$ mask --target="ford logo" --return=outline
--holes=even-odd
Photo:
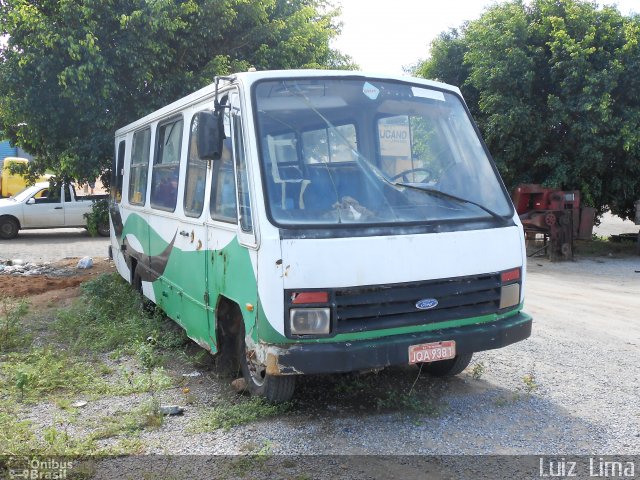
[[[438,305],[438,301],[435,299],[432,298],[428,299],[423,299],[419,300],[416,304],[416,308],[420,309],[421,310],[425,310],[434,308]]]

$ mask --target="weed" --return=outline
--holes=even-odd
[[[86,438],[75,438],[70,435],[66,428],[61,429],[55,426],[51,426],[44,429],[41,435],[37,435],[32,429],[30,421],[21,421],[16,419],[15,412],[0,412],[0,455],[86,455],[95,453],[97,448],[93,440]]]
[[[163,425],[164,418],[160,410],[160,403],[155,399],[149,399],[130,412],[118,412],[112,415],[100,418],[90,437],[95,440],[123,436],[129,439],[133,435],[147,428],[158,428]]]
[[[20,402],[24,401],[24,394],[25,390],[32,381],[32,375],[24,371],[20,370],[15,373],[15,388],[19,391],[20,395]]]
[[[157,352],[153,344],[149,341],[145,341],[143,342],[139,341],[134,344],[135,354],[140,364],[147,373],[150,373],[155,368],[160,366],[162,362],[162,357]]]
[[[374,387],[374,376],[364,377],[355,377],[350,375],[340,377],[334,388],[335,392],[341,394],[350,395],[369,390]]]
[[[0,366],[0,386],[4,391],[14,395],[19,394],[21,400],[29,402],[41,400],[43,396],[50,394],[88,392],[95,388],[99,382],[92,373],[92,369],[90,364],[70,356],[64,352],[56,352],[50,349],[33,349],[27,353],[11,353],[5,356]]]
[[[57,398],[54,400],[54,404],[61,410],[72,410],[72,401],[66,398]]]
[[[475,363],[471,371],[471,374],[472,378],[476,380],[480,380],[485,371],[485,367],[482,361],[477,363]]]
[[[99,228],[109,225],[109,205],[107,199],[94,199],[91,210],[83,215],[87,222],[87,230],[92,237],[98,236]]]
[[[272,455],[273,445],[271,441],[267,440],[266,439],[260,449],[256,452],[256,455],[260,456],[265,457]]]
[[[509,396],[502,396],[497,398],[494,402],[497,406],[501,407],[506,405],[515,403],[525,398],[531,397],[539,387],[539,386],[535,378],[535,365],[533,365],[530,373],[523,376],[522,378],[523,386],[516,386],[516,391]]]
[[[512,397],[511,398],[503,396],[498,397],[494,400],[494,404],[499,407],[503,407],[518,400],[519,396],[518,398],[517,394]]]
[[[215,407],[202,414],[190,428],[195,433],[211,431],[219,429],[228,430],[235,426],[246,424],[260,419],[278,415],[286,412],[291,408],[291,404],[287,403],[277,404],[271,404],[259,397],[252,397],[247,400],[242,400],[237,403],[229,404],[222,404]]]
[[[574,252],[579,255],[590,256],[628,256],[637,254],[637,242],[615,242],[609,237],[598,236],[594,234],[591,240],[584,241],[578,240],[575,241]]]
[[[16,455],[25,453],[31,450],[27,448],[25,452],[25,446],[32,444],[35,440],[35,436],[30,427],[30,422],[17,420],[15,412],[11,410],[5,405],[0,413],[0,455]]]
[[[534,373],[531,373],[523,376],[522,380],[524,385],[524,390],[527,395],[532,395],[539,387],[536,381]]]
[[[28,304],[23,300],[16,300],[4,297],[0,299],[0,352],[7,352],[28,345],[31,340],[30,335],[21,328],[21,321],[28,311]]]
[[[385,410],[389,411],[403,410],[407,410],[411,412],[423,414],[429,416],[438,416],[441,410],[431,400],[419,397],[418,395],[411,392],[404,393],[400,393],[396,391],[389,391],[384,394],[376,398],[376,407],[378,411]]]
[[[226,471],[222,478],[227,478],[227,473],[230,478],[260,478],[273,476],[273,465],[267,465],[267,461],[272,457],[273,444],[269,439],[263,441],[261,445],[252,441],[244,445],[242,449],[246,454],[233,459],[226,465]],[[298,465],[293,462],[288,468],[292,468]],[[281,478],[288,478],[281,475],[275,475]],[[282,463],[289,462],[288,460],[283,460]]]
[[[126,368],[121,368],[119,376],[107,382],[102,382],[94,388],[94,393],[98,395],[129,395],[134,393],[155,392],[172,387],[174,383],[171,377],[168,376],[163,368],[157,368],[150,372],[142,374]]]
[[[34,349],[27,353],[11,353],[4,356],[0,366],[0,389],[13,397],[29,403],[39,401],[47,395],[66,396],[79,393],[120,395],[161,390],[173,386],[173,381],[162,368],[156,368],[146,374],[137,373],[132,370],[122,369],[120,375],[115,378],[106,379],[96,373],[96,368],[89,362],[70,355],[66,352],[43,349]]]
[[[181,352],[181,359],[190,364],[196,368],[203,369],[207,369],[211,368],[213,362],[213,358],[211,354],[207,351],[203,349],[198,347],[198,349],[194,351],[187,351],[189,350]]]

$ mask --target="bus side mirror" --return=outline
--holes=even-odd
[[[211,112],[213,111],[203,111],[196,114],[196,119],[198,127],[197,139],[198,153],[201,160],[215,160],[220,159],[222,153],[223,143],[223,139],[225,138],[223,121],[224,115],[223,111]]]

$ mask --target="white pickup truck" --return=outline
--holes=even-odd
[[[96,195],[78,196],[73,185],[65,183],[64,188],[58,187],[51,189],[49,183],[36,183],[10,198],[0,200],[0,239],[14,239],[22,229],[60,228],[69,227],[87,227],[87,221],[83,214],[91,212],[93,200],[104,199],[107,195]],[[109,226],[105,225],[98,228],[98,233],[103,236],[109,236]]]

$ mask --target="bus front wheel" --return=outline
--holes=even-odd
[[[247,349],[242,331],[239,336],[240,348],[238,348],[241,371],[246,382],[249,392],[254,395],[263,397],[270,402],[276,403],[285,402],[291,399],[293,395],[295,387],[295,376],[290,375],[278,376],[271,375],[266,373],[266,367],[260,364],[255,357],[255,352]]]

